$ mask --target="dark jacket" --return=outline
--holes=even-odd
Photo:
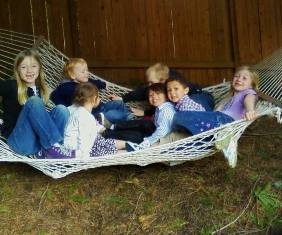
[[[2,135],[3,136],[7,138],[10,134],[15,126],[19,115],[21,111],[23,106],[19,104],[18,99],[17,88],[17,84],[16,80],[12,79],[13,80],[0,80],[0,96],[2,97],[3,115],[3,119],[4,123],[1,129]],[[29,97],[33,96],[34,94],[33,90],[29,87],[27,91]]]
[[[56,105],[61,104],[66,106],[67,107],[71,105],[72,103],[73,98],[76,86],[80,83],[75,82],[71,80],[65,80],[51,93],[50,98]],[[97,86],[98,90],[107,88],[106,87],[106,83],[102,81],[98,80],[89,79],[89,83],[90,82]]]

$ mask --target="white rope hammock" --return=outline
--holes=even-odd
[[[222,150],[231,167],[235,167],[237,162],[237,144],[238,140],[244,131],[253,121],[248,121],[240,120],[222,126],[206,132],[167,144],[161,145],[138,151],[90,158],[91,159],[36,159],[30,156],[24,156],[17,154],[11,150],[2,137],[0,139],[0,162],[22,162],[28,164],[41,171],[45,174],[54,178],[60,178],[77,171],[104,166],[133,164],[143,166],[153,163],[161,162],[173,165],[184,161],[201,159]],[[39,51],[48,84],[52,90],[58,85],[63,78],[63,69],[64,63],[68,58],[45,40],[29,35],[0,29],[0,79],[9,79],[12,75],[14,57],[23,49],[34,47]],[[270,96],[273,96],[277,102],[282,103],[281,86],[282,77],[281,70],[282,66],[281,61],[271,62],[269,67],[267,60],[263,65],[255,68],[260,73],[261,79],[261,91]],[[281,109],[266,101],[259,101],[257,108],[258,117],[265,115],[275,116],[278,122],[282,123],[281,113]],[[101,93],[101,99],[106,102],[108,95],[112,94],[121,95],[130,91],[130,89],[114,84],[92,74],[90,79],[99,79],[107,82],[107,90]],[[231,84],[226,82],[215,86],[209,87],[205,89],[213,94],[217,103],[228,93]],[[278,56],[282,57],[282,51]],[[281,63],[278,67],[276,63]]]

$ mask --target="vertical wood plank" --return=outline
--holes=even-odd
[[[10,24],[10,5],[9,0],[7,1],[0,1],[0,7],[1,11],[0,18],[0,28],[6,29],[10,29],[11,25]]]
[[[22,0],[20,4],[18,1],[9,1],[11,12],[11,29],[15,31],[21,32],[29,34],[33,34],[32,24],[31,13],[30,3],[29,0]]]

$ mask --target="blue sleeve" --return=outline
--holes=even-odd
[[[50,94],[50,98],[56,105],[61,104],[66,106],[70,106],[72,103],[72,101],[75,89],[75,85],[71,83],[64,83],[60,85]]]
[[[169,108],[169,109],[163,109],[159,116],[160,117],[157,121],[156,125],[156,129],[154,133],[150,136],[143,139],[145,140],[148,140],[150,144],[151,145],[152,145],[158,141],[159,141],[159,139],[165,136],[171,132],[172,128],[172,122],[175,112],[174,110]]]
[[[106,82],[96,79],[89,79],[89,83],[90,82],[96,86],[99,90],[101,89],[105,89],[106,87]]]

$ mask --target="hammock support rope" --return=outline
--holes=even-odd
[[[124,152],[113,155],[102,156],[85,159],[37,159],[31,156],[23,156],[16,153],[11,150],[2,137],[0,139],[0,162],[20,162],[28,164],[53,178],[60,178],[72,173],[92,168],[115,165],[127,165],[132,164],[142,166],[160,162],[172,165],[190,160],[197,160],[212,155],[221,150],[231,167],[235,167],[237,162],[237,146],[238,140],[244,131],[253,121],[239,120],[200,134],[186,138],[170,143],[134,152]],[[44,39],[24,34],[0,29],[0,79],[6,79],[12,77],[13,64],[14,58],[21,50],[34,47],[39,51],[49,87],[53,89],[58,85],[63,78],[63,67],[65,62],[68,58]],[[255,69],[260,72],[260,76],[262,77],[260,86],[267,87],[263,92],[268,95],[275,94],[275,102],[281,104],[281,86],[277,88],[272,84],[276,83],[281,85],[282,75],[278,68],[274,69],[269,68],[267,62],[264,62],[263,67],[271,72],[271,77],[276,70],[280,75],[279,79],[275,77],[275,82],[268,86],[264,84],[269,82],[265,77],[270,73],[263,73],[262,66]],[[265,101],[258,101],[257,108],[258,118],[265,115],[276,117],[278,122],[282,123],[281,110],[282,109],[269,102]],[[107,90],[101,93],[101,97],[102,101],[107,101],[110,94],[122,95],[131,90],[129,89],[107,81],[95,75],[91,74],[89,79],[98,79],[107,82]],[[204,89],[213,94],[216,103],[226,96],[230,88],[230,83],[227,82]],[[132,102],[131,106],[139,106]]]

